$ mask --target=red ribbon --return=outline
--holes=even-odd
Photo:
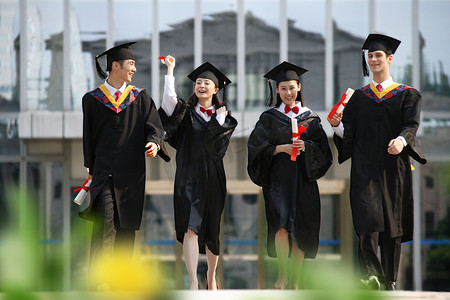
[[[87,192],[89,191],[89,187],[84,186],[86,185],[86,184],[89,180],[90,179],[85,179],[87,180],[83,183],[82,187],[78,188],[73,190],[74,193],[76,193],[82,190],[85,190]]]
[[[166,56],[159,56],[158,59],[161,60],[165,60]],[[171,57],[170,62],[173,62],[173,60]]]
[[[292,133],[293,139],[300,139],[301,134],[305,132],[308,127],[308,125],[304,126],[303,125],[299,125],[298,128],[298,133]],[[291,155],[291,161],[296,161],[297,154],[298,150],[298,147],[293,147]]]

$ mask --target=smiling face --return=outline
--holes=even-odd
[[[391,55],[387,55],[387,53],[381,50],[376,50],[378,51],[369,52],[368,55],[368,63],[371,70],[374,74],[380,74],[384,73],[389,72],[389,68],[391,61],[392,63],[393,56]]]
[[[114,65],[116,63],[117,75],[119,79],[120,77],[120,81],[125,82],[131,82],[133,74],[137,71],[135,64],[135,61],[132,59],[126,59],[128,60],[124,60],[120,63],[118,62],[113,62]]]
[[[279,94],[281,99],[285,105],[291,107],[295,105],[295,101],[297,98],[297,96],[301,89],[301,85],[298,81],[294,80],[290,80],[288,81],[283,81],[278,84],[275,88],[277,93]]]
[[[216,94],[219,90],[216,86],[214,82],[212,80],[203,78],[197,78],[194,85],[194,92],[198,99],[202,102],[206,100],[212,100],[213,95]]]

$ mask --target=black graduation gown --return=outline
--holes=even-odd
[[[328,143],[327,137],[321,126],[320,119],[314,112],[308,111],[296,117],[299,125],[308,125],[307,130],[300,136],[305,143],[305,151],[298,156],[296,161],[290,161],[290,155],[285,153],[273,154],[277,145],[292,143],[292,135],[291,118],[273,108],[263,112],[248,140],[248,172],[252,181],[263,188],[268,229],[267,251],[270,257],[276,257],[275,242],[275,235],[279,228],[285,228],[301,250],[305,252],[305,258],[315,258],[318,248],[321,217],[320,210],[320,196],[316,180],[323,176],[332,164],[332,155]]]
[[[174,188],[174,203],[175,225],[177,239],[181,244],[188,228],[192,230],[198,235],[200,253],[205,253],[205,244],[214,255],[219,255],[220,249],[219,237],[221,217],[224,207],[226,192],[226,181],[223,158],[230,142],[230,138],[237,124],[236,119],[228,115],[223,126],[218,123],[215,114],[211,115],[211,119],[208,123],[196,113],[194,108],[189,106],[183,101],[179,99],[172,116],[168,117],[162,108],[158,109],[166,132],[166,140],[177,150],[176,157],[176,170]]]
[[[95,217],[95,212],[92,208],[92,204],[103,188],[109,175],[112,175],[118,215],[121,228],[132,229],[139,229],[141,221],[145,191],[145,145],[149,142],[156,142],[161,148],[157,153],[166,161],[170,160],[164,149],[164,131],[156,108],[152,99],[146,91],[134,87],[119,108],[115,108],[99,88],[85,94],[82,100],[83,118],[83,140],[84,166],[88,168],[93,178],[90,188],[92,202],[86,209],[80,212],[80,217],[93,221]]]
[[[380,94],[374,86],[367,85],[353,94],[343,113],[344,139],[334,135],[334,140],[339,153],[339,164],[352,157],[350,197],[354,226],[357,234],[376,232],[388,232],[392,238],[401,236],[403,242],[411,240],[413,232],[413,208],[412,175],[410,160],[410,156],[422,164],[427,163],[416,140],[416,133],[420,123],[421,95],[417,90],[401,84],[390,91],[389,87]],[[403,136],[408,144],[399,155],[390,155],[387,151],[388,143],[399,136]]]

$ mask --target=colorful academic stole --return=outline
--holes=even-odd
[[[391,98],[404,91],[411,88],[410,86],[402,85],[404,84],[395,83],[391,85],[382,91],[380,93],[372,82],[368,85],[364,86],[361,90],[365,95],[375,101],[376,103],[380,103]]]
[[[142,90],[143,89],[136,88],[135,86],[129,85],[125,88],[124,92],[120,95],[119,99],[115,100],[114,98],[104,84],[98,88],[88,93],[98,100],[108,108],[114,111],[114,112],[119,113],[125,109],[129,105],[133,102]]]

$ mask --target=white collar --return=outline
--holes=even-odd
[[[301,106],[301,102],[296,103],[296,105],[299,109],[299,110],[298,114],[295,114],[292,110],[285,114],[285,107],[286,105],[282,102],[279,107],[275,108],[279,111],[291,118],[295,117],[309,110],[309,108]]]
[[[200,111],[200,107],[204,107],[201,105],[197,102],[197,105],[195,106],[195,110],[200,117],[202,117],[205,121],[209,122],[211,118],[212,117],[207,114],[208,113],[204,113]],[[213,114],[215,111],[215,106],[213,105],[209,107],[204,109],[212,109]]]
[[[106,79],[104,84],[105,86],[113,97],[116,91],[118,91],[122,94],[124,91],[126,87],[127,86],[125,82],[123,84],[119,89],[117,89],[109,84]]]
[[[380,83],[378,83],[373,80],[372,79],[372,83],[376,86],[375,87],[379,84],[381,85],[382,89],[383,90],[390,86],[391,85],[395,83],[392,78],[393,77],[389,77],[388,79]]]

